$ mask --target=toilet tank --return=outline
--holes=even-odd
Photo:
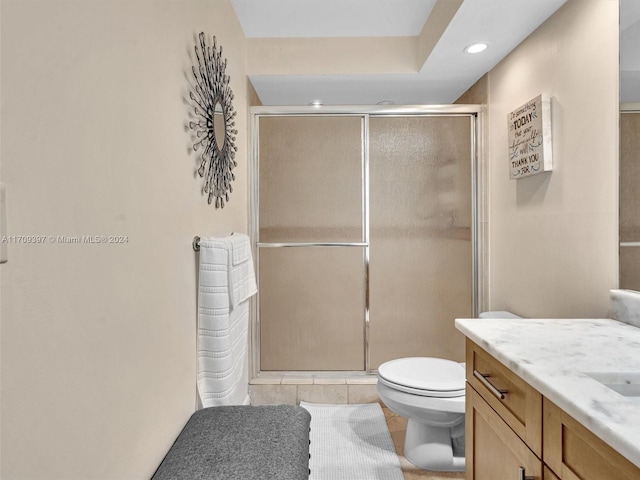
[[[479,318],[498,318],[502,319],[515,318],[523,318],[511,312],[505,311],[486,311],[488,312],[484,312],[480,313]]]

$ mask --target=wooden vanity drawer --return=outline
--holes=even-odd
[[[542,457],[542,395],[476,344],[467,339],[466,366],[466,379],[473,387],[510,427],[529,447],[537,456]]]

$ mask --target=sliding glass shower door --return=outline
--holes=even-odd
[[[472,253],[471,230],[472,191],[471,162],[471,122],[469,117],[452,116],[422,117],[384,117],[371,117],[369,124],[370,214],[370,334],[369,345],[371,370],[390,359],[414,356],[430,356],[460,360],[464,359],[464,344],[454,325],[454,318],[472,317]]]
[[[455,331],[454,318],[473,316],[475,296],[474,213],[475,112],[406,115],[364,112],[316,113],[306,109],[304,113],[262,113],[253,119],[256,132],[253,221],[257,253],[259,294],[256,316],[260,371],[318,371],[329,370],[372,371],[389,359],[411,356],[437,356],[462,361],[464,354],[464,338]]]
[[[364,369],[365,253],[363,214],[363,150],[362,143],[363,121],[362,116],[267,116],[259,119],[259,222],[258,233],[260,348],[260,366],[262,370],[360,370]]]

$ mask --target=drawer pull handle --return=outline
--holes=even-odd
[[[529,476],[525,476],[525,468],[523,467],[519,467],[519,475],[518,480],[535,480],[535,477]]]
[[[506,394],[508,394],[508,390],[502,390],[497,388],[486,379],[490,377],[490,374],[484,374],[474,369],[473,374],[478,380],[498,398],[502,401],[504,399]]]

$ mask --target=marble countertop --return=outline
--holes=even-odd
[[[455,323],[458,330],[484,349],[634,464],[640,468],[640,399],[623,396],[592,378],[586,373],[635,372],[640,376],[640,328],[610,319],[456,319]]]

